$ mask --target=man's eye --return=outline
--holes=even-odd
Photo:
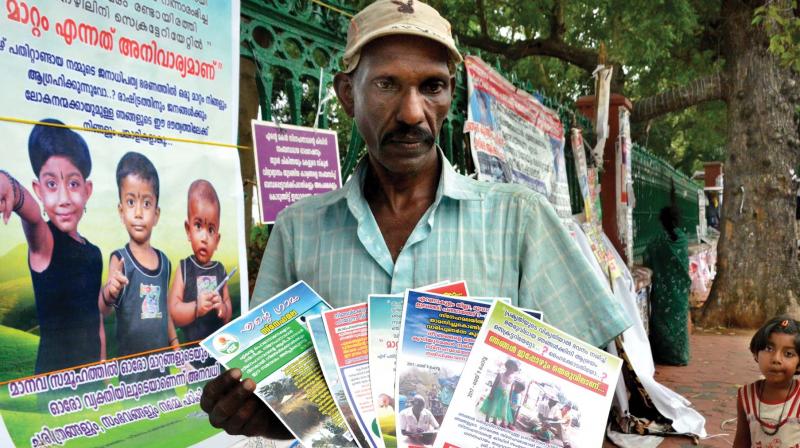
[[[378,88],[383,89],[389,89],[393,88],[394,84],[393,82],[387,79],[380,79],[375,82],[375,83]]]
[[[148,200],[145,200],[144,203],[145,208],[150,208],[151,204],[152,203]]]
[[[134,201],[131,199],[127,199],[126,203],[129,207],[133,207],[134,205]]]
[[[195,229],[200,230],[201,226],[199,223],[195,223]]]
[[[50,189],[52,189],[56,188],[56,182],[52,180],[48,180],[46,183],[46,186]]]
[[[444,89],[444,83],[438,81],[436,82],[432,82],[426,83],[423,87],[423,92],[429,94],[437,94],[441,93]]]
[[[214,235],[216,231],[217,230],[213,227],[210,227],[209,229],[209,233],[212,235]]]
[[[79,187],[80,186],[79,182],[75,181],[71,181],[69,182],[69,186],[71,189],[75,189]]]

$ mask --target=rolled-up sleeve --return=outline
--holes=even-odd
[[[537,197],[524,204],[526,216],[520,249],[520,275],[519,304],[523,307],[540,309],[548,323],[595,346],[602,347],[630,326],[621,306],[617,302],[609,286],[594,272],[568,231],[549,204]]]

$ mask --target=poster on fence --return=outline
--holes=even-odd
[[[0,230],[0,372],[0,446],[108,446],[191,445],[217,434],[197,405],[204,382],[220,373],[220,366],[195,343],[240,313],[248,286],[238,273],[247,273],[244,245],[242,191],[236,142],[239,3],[186,0],[163,2],[26,1],[8,0],[0,24],[0,123],[4,146],[0,169],[0,207],[4,212]]]
[[[464,131],[470,134],[471,151],[479,180],[524,184],[548,198],[561,218],[570,220],[571,212],[564,154],[564,129],[557,113],[545,106],[531,94],[517,88],[478,57],[466,56],[465,62],[468,78],[468,113]]]
[[[258,189],[261,219],[263,223],[274,223],[278,213],[293,203],[307,196],[329,192],[341,187],[341,179],[337,135],[335,131],[252,120],[252,131],[257,171]]]

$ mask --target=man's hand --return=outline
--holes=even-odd
[[[199,293],[197,300],[197,305],[196,318],[204,316],[213,309],[217,309],[219,304],[221,304],[222,300],[218,293],[206,291]]]
[[[123,289],[129,282],[127,278],[124,274],[124,259],[120,259],[119,265],[117,269],[113,269],[110,271],[107,283],[107,293],[110,299],[117,300]]]
[[[209,420],[212,426],[222,429],[233,435],[258,436],[287,439],[292,437],[275,415],[254,393],[257,384],[250,378],[240,382],[242,372],[238,369],[230,369],[205,385],[200,403],[201,408],[209,415]]]

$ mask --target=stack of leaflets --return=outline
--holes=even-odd
[[[242,372],[242,378],[252,378],[257,384],[255,394],[267,404],[299,442],[305,447],[320,446],[355,447],[356,443],[332,397],[319,365],[305,321],[309,317],[330,309],[329,305],[304,282],[298,282],[220,329],[202,341],[201,345],[221,364],[228,368],[239,368]]]
[[[574,447],[601,446],[608,412],[622,361],[543,322],[541,312],[515,308],[508,299],[470,297],[465,282],[444,282],[406,291],[404,295],[369,295],[367,302],[332,310],[309,286],[300,281],[207,338],[202,345],[227,368],[237,367],[259,384],[256,393],[272,409],[303,446],[382,448]]]

